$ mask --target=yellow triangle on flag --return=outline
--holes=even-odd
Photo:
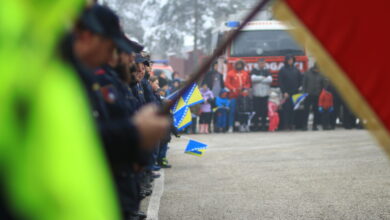
[[[192,151],[186,151],[185,153],[196,156],[200,157],[204,155],[202,154],[207,150],[205,149],[201,149],[194,152]]]
[[[187,109],[185,115],[182,119],[178,126],[178,130],[179,129],[186,126],[188,124],[192,122],[192,117],[190,109],[187,106]]]
[[[184,97],[180,97],[179,101],[177,103],[175,108],[174,113],[187,106],[186,105],[186,104],[183,98]]]
[[[201,93],[197,85],[196,86],[192,92],[192,93],[189,98],[187,102],[187,105],[190,106],[197,104],[201,102],[203,102],[203,98]]]
[[[192,122],[192,117],[190,108],[187,107],[187,109],[185,115],[179,124],[178,129],[179,129],[186,126],[188,124]]]

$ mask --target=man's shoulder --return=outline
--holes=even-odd
[[[148,79],[144,78],[140,81],[140,84],[145,87],[148,87],[150,85]]]
[[[236,75],[237,72],[235,70],[231,70],[227,72],[228,77],[229,76],[234,75]]]
[[[212,76],[219,73],[219,72],[212,70],[211,70],[207,72],[206,76]]]
[[[96,69],[98,70],[94,71],[94,78],[102,85],[112,84],[113,82],[113,81],[112,77],[108,74],[107,75],[107,71],[101,68],[102,69]]]

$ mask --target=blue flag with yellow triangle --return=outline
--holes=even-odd
[[[203,156],[203,154],[207,148],[208,145],[205,144],[194,140],[190,139],[185,150],[185,153],[197,156]]]
[[[291,99],[292,99],[293,104],[294,108],[294,110],[297,110],[302,102],[303,102],[308,95],[307,93],[300,93],[292,95]]]
[[[202,103],[204,101],[201,93],[197,84],[195,82],[191,87],[187,89],[183,96],[182,96],[185,102],[188,106],[192,106],[196,104]]]
[[[188,106],[184,106],[186,107],[182,108],[174,113],[173,116],[173,122],[175,127],[180,131],[181,131],[192,123],[192,117],[190,109]]]
[[[174,106],[173,111],[175,113],[187,107],[188,107],[188,106],[184,100],[183,96],[182,98],[181,96]]]
[[[191,87],[187,88],[183,95],[180,98],[175,104],[172,110],[173,114],[174,113],[178,111],[187,106],[190,107],[197,104],[201,103],[204,101],[201,93],[197,84],[195,83],[193,83]],[[177,96],[177,92],[175,92],[175,93],[168,97],[168,99],[172,99]]]
[[[181,131],[192,123],[192,115],[189,107],[203,102],[204,101],[199,89],[196,83],[193,83],[191,87],[187,88],[185,92],[184,93],[175,104],[172,109],[174,125],[179,131]],[[172,99],[177,96],[177,92],[168,97],[168,99]]]

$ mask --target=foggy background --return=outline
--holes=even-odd
[[[118,13],[122,20],[124,30],[130,38],[137,41],[146,46],[147,50],[152,52],[154,59],[164,59],[170,56],[184,56],[191,51],[198,51],[205,54],[210,54],[212,51],[211,43],[212,33],[224,26],[225,22],[233,20],[240,20],[257,1],[255,0],[100,0],[99,3],[109,7]],[[272,13],[269,7],[258,14],[257,20],[267,20],[272,19]]]

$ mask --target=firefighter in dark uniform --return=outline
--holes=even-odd
[[[119,61],[117,54],[114,52],[113,56],[108,64],[103,65],[103,67],[95,71],[96,77],[100,85],[100,89],[106,104],[109,114],[112,119],[122,119],[130,117],[135,113],[138,106],[138,102],[130,102],[135,99],[120,79],[119,74],[116,69]],[[134,157],[133,160],[129,160],[128,164],[124,164],[121,168],[117,168],[121,170],[115,176],[118,187],[119,195],[121,201],[122,207],[125,211],[127,216],[134,219],[147,217],[144,213],[139,211],[141,198],[139,198],[140,192],[140,187],[136,177],[138,170],[135,170],[139,163],[135,163],[136,159]]]
[[[144,51],[140,54],[142,58],[139,59],[138,62],[142,62],[142,64],[144,71],[144,76],[140,82],[141,85],[143,90],[145,99],[147,103],[154,103],[158,105],[162,106],[162,101],[159,96],[158,98],[156,95],[154,90],[153,89],[149,80],[150,78],[150,63],[151,65],[150,56]],[[157,156],[158,158],[159,147],[156,147],[156,148],[151,156],[151,160],[149,165],[148,168],[149,171],[162,169],[161,168],[161,167],[157,165]],[[157,174],[152,174],[152,176],[160,176]]]
[[[131,83],[131,86],[133,93],[137,98],[141,106],[142,106],[148,103],[145,97],[144,89],[142,83],[143,78],[144,80],[145,74],[145,68],[143,62],[147,61],[146,60],[142,55],[138,53],[135,58],[135,65],[136,71],[131,73],[134,75],[132,75],[133,79]]]
[[[109,163],[117,184],[118,191],[122,193],[120,189],[124,181],[118,181],[118,176],[129,174],[125,172],[130,162],[141,164],[145,164],[148,159],[149,152],[152,151],[158,141],[166,132],[169,122],[167,118],[159,115],[157,108],[150,106],[141,109],[132,117],[128,110],[126,111],[120,106],[126,106],[121,103],[123,99],[116,90],[115,82],[117,83],[111,72],[105,76],[107,84],[102,86],[93,72],[92,69],[107,63],[112,55],[115,46],[130,53],[134,51],[134,47],[130,44],[121,31],[118,17],[108,8],[96,5],[85,10],[80,19],[73,34],[66,36],[61,45],[62,56],[76,71],[82,83],[89,98],[92,112],[96,122],[96,125],[101,136]],[[123,199],[121,196],[123,214],[126,219],[139,219],[139,216],[133,216],[124,208]],[[105,80],[100,79],[102,83]]]
[[[128,100],[133,103],[135,102],[137,107],[135,108],[137,109],[142,107],[142,105],[146,104],[146,100],[142,103],[138,100],[143,100],[143,97],[138,97],[138,94],[143,94],[143,91],[137,91],[141,88],[137,87],[134,93],[137,95],[134,95],[132,89],[131,91],[130,85],[136,85],[136,79],[135,79],[138,69],[132,55],[128,54],[124,52],[120,52],[120,63],[117,70],[122,81],[122,85],[125,85],[126,89],[125,93],[127,93],[126,97],[132,97]],[[136,175],[139,192],[138,193],[139,202],[147,196],[152,195],[152,187],[150,179],[147,175],[145,171],[143,166],[141,172],[136,172]],[[137,61],[140,62],[140,60],[138,57]],[[142,214],[140,211],[138,214]]]
[[[133,66],[129,64],[133,63],[133,55],[127,53],[123,51],[119,51],[119,57],[121,57],[119,60],[118,64],[115,69],[118,76],[120,80],[119,87],[120,92],[125,95],[125,97],[128,106],[135,111],[141,107],[141,105],[138,100],[136,96],[134,95],[130,86],[130,85],[132,81],[131,70],[131,66]]]
[[[131,83],[130,84],[132,91],[134,95],[137,99],[141,107],[149,103],[154,103],[150,97],[150,95],[154,95],[149,90],[150,85],[148,81],[149,80],[145,80],[145,68],[144,63],[148,60],[139,53],[137,53],[135,57],[135,63],[131,66],[130,70],[132,77]],[[160,174],[152,172],[153,161],[153,157],[155,150],[148,155],[148,159],[147,166],[145,166],[143,172],[137,174],[137,180],[140,187],[140,191],[139,198],[142,199],[147,196],[151,195],[152,191],[152,186],[151,184],[154,178],[158,178]],[[156,149],[158,145],[156,142]]]
[[[151,62],[149,54],[147,54],[144,50],[141,54],[141,56],[144,58],[140,61],[143,61],[144,68],[145,70],[145,74],[142,80],[141,79],[141,84],[144,91],[144,96],[147,103],[155,103],[159,101],[156,97],[153,90],[152,86],[151,86],[149,81],[151,74]]]

